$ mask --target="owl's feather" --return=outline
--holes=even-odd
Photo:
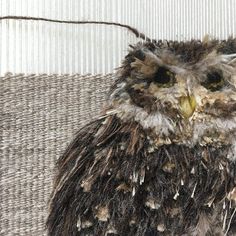
[[[166,44],[161,42],[135,45],[125,59],[112,88],[106,109],[98,119],[82,128],[77,134],[75,139],[58,162],[58,172],[55,180],[47,225],[49,234],[53,236],[117,235],[124,236],[179,235],[207,236],[222,235],[235,235],[236,219],[234,215],[236,176],[235,150],[236,116],[235,62],[236,40],[230,39],[226,41],[212,41],[204,43],[194,41],[185,43],[170,42]]]
[[[212,147],[204,147],[196,146],[193,150],[182,145],[173,145],[163,146],[153,153],[149,151],[147,136],[140,125],[128,122],[124,123],[112,115],[111,117],[103,118],[85,127],[78,133],[76,138],[58,164],[59,169],[51,212],[48,223],[50,235],[106,235],[109,231],[121,235],[158,235],[180,235],[184,234],[189,235],[189,231],[213,231],[218,230],[215,226],[217,221],[219,229],[225,213],[229,207],[229,201],[225,196],[233,189],[235,178],[235,166],[225,156],[226,146],[219,149]],[[214,220],[214,226],[209,225]]]

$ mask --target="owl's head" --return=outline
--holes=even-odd
[[[236,39],[229,39],[225,41],[219,41],[215,40],[202,42],[193,40],[189,42],[174,42],[140,43],[132,47],[132,49],[126,57],[121,68],[118,73],[118,78],[111,92],[110,101],[115,113],[123,120],[133,120],[138,123],[148,132],[150,139],[156,146],[172,143],[194,145],[198,143],[202,145],[213,144],[213,145],[232,144],[236,130]]]

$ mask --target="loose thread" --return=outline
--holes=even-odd
[[[131,32],[138,38],[140,38],[146,41],[154,41],[156,40],[152,40],[145,35],[146,34],[141,33],[136,29],[126,24],[117,23],[115,22],[97,21],[80,21],[66,20],[62,20],[39,17],[25,16],[17,16],[9,15],[7,16],[2,16],[1,15],[0,20],[25,20],[40,21],[57,23],[66,24],[95,24],[112,25],[117,26],[128,29]]]

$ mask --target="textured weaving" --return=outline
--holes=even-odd
[[[52,186],[53,172],[56,160],[64,150],[77,130],[83,125],[98,115],[106,98],[106,93],[112,80],[113,75],[111,74],[105,76],[77,75],[65,75],[61,76],[53,75],[32,75],[26,76],[22,74],[17,75],[7,74],[3,77],[0,77],[0,94],[1,98],[0,103],[1,108],[0,125],[2,141],[1,146],[0,171],[1,175],[0,182],[0,235],[9,236],[39,236],[46,235],[45,230],[45,220],[47,216],[47,205]]]

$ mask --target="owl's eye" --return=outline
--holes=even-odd
[[[136,51],[135,51],[133,55],[135,55],[133,56],[139,59],[139,60],[144,61],[145,59],[145,54],[142,50],[138,50]]]
[[[215,71],[211,72],[207,74],[207,78],[206,81],[205,81],[201,84],[206,88],[213,92],[219,90],[224,86],[225,82],[223,78],[223,76],[222,72],[218,71]]]
[[[175,81],[175,74],[170,71],[164,67],[159,67],[158,70],[154,76],[153,79],[154,82],[164,86],[168,85],[172,85]]]

